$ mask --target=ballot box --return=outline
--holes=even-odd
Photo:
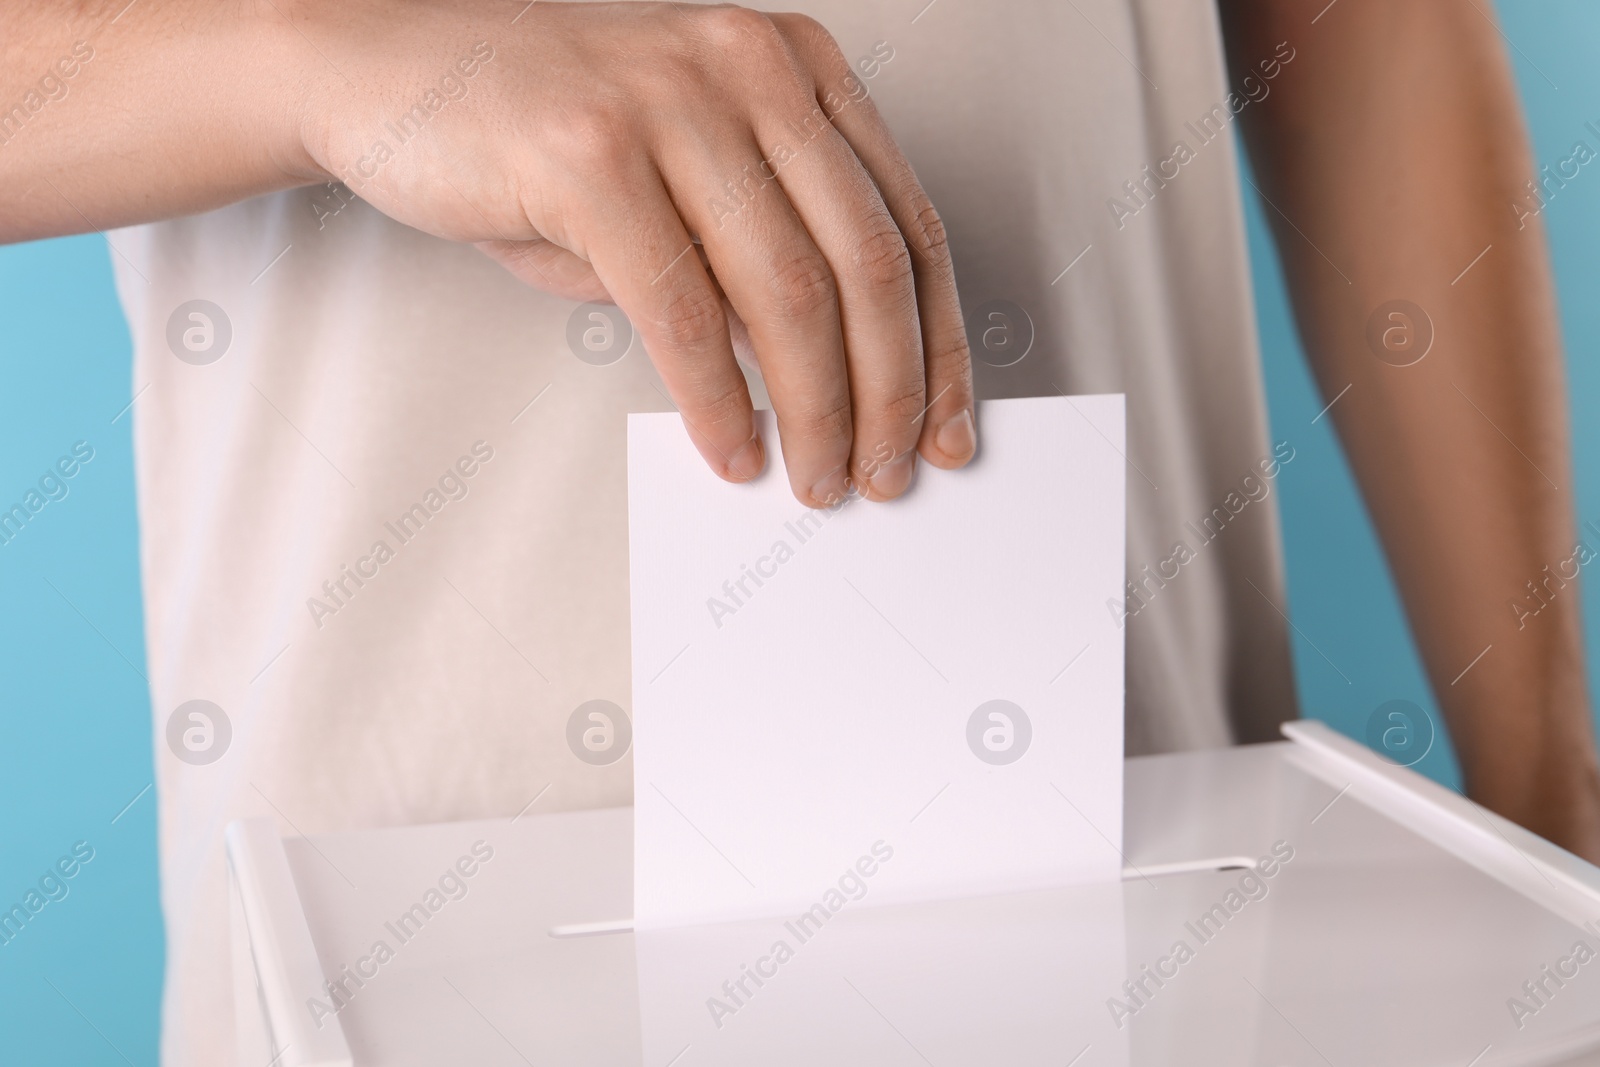
[[[760,920],[635,932],[631,919],[632,820],[629,808],[282,839],[269,821],[234,822],[228,830],[240,1064],[381,1067],[607,1064],[652,1067],[748,1065],[1290,1065],[1449,1067],[1600,1062],[1600,871],[1443,788],[1312,721],[1289,724],[1280,743],[1128,760],[1125,828],[1120,882],[966,899],[875,906],[869,869],[886,858],[863,855],[806,912]]]

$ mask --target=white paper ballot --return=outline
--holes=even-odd
[[[811,930],[845,909],[1115,879],[1121,875],[1124,635],[1113,608],[1123,594],[1125,505],[1124,404],[1122,395],[992,400],[979,404],[980,453],[965,469],[948,473],[922,464],[909,494],[887,505],[851,497],[833,510],[809,510],[794,500],[781,464],[772,413],[757,413],[772,463],[755,483],[730,486],[709,472],[675,413],[629,416],[629,472],[635,783],[635,922],[641,928],[781,915]]]

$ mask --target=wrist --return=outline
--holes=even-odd
[[[1498,766],[1499,773],[1469,774],[1469,793],[1475,801],[1531,831],[1592,862],[1600,863],[1600,768],[1596,762],[1585,709],[1582,723],[1568,716],[1562,726],[1544,731],[1542,744],[1526,753],[1522,767]]]
[[[356,92],[325,53],[334,28],[326,21],[327,0],[258,0],[241,19],[245,53],[253,56],[254,92],[260,102],[257,112],[258,124],[264,136],[263,145],[278,169],[296,184],[311,184],[335,179],[323,162],[328,104],[336,91]]]

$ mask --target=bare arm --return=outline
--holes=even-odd
[[[0,6],[0,242],[13,241],[190,214],[271,190],[336,179],[395,219],[443,238],[474,243],[528,283],[573,299],[613,299],[630,316],[708,465],[732,482],[754,478],[766,461],[733,343],[751,346],[774,404],[791,486],[802,503],[824,507],[852,487],[877,500],[903,493],[918,457],[943,468],[963,465],[976,449],[968,352],[942,223],[860,82],[826,30],[806,17],[686,4],[529,4],[500,0],[238,0],[36,0]]]
[[[1270,97],[1245,109],[1245,135],[1275,229],[1307,353],[1326,401],[1338,400],[1330,410],[1385,547],[1474,799],[1590,859],[1600,861],[1600,801],[1576,585],[1541,584],[1573,557],[1576,541],[1561,348],[1544,237],[1538,221],[1514,211],[1534,173],[1508,64],[1485,0],[1340,0],[1317,20],[1303,2],[1222,0],[1223,18],[1235,83],[1285,40],[1297,56],[1273,83]],[[1407,367],[1405,322],[1392,318],[1387,362],[1377,357],[1365,334],[1375,309],[1400,298],[1423,308],[1436,334],[1426,357]],[[1547,605],[1532,616],[1511,606],[1529,597],[1529,581],[1539,584]]]
[[[115,227],[206,210],[257,194],[326,179],[302,145],[294,107],[296,72],[302,68],[288,23],[242,16],[236,7],[183,0],[173,3],[87,0],[9,5],[0,13],[0,198],[0,243]]]

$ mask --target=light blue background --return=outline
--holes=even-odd
[[[0,547],[0,799],[0,903],[10,904],[78,840],[92,844],[96,857],[72,880],[68,898],[48,905],[0,955],[0,1058],[10,1063],[155,1064],[163,951],[155,863],[156,831],[151,783],[151,737],[139,598],[129,416],[114,419],[131,396],[129,340],[114,297],[105,243],[91,235],[0,250],[0,499],[9,505],[79,439],[92,444],[96,457],[11,545]],[[1351,677],[1348,684],[1305,642],[1296,638],[1295,658],[1303,709],[1358,737],[1372,708],[1391,698],[1408,698],[1436,712],[1378,547],[1327,419],[1309,425],[1322,406],[1305,371],[1260,211],[1251,197],[1248,208],[1274,437],[1292,440],[1298,456],[1278,482],[1288,555],[1292,613],[1297,627]],[[1501,7],[1541,164],[1565,155],[1587,120],[1600,119],[1600,68],[1591,55],[1600,35],[1600,12],[1590,0],[1505,0]],[[1600,402],[1600,373],[1593,358],[1599,338],[1600,178],[1587,170],[1544,214],[1553,239],[1574,409],[1591,413]],[[1583,417],[1574,424],[1580,517],[1600,519],[1600,421]],[[1421,768],[1452,784],[1457,774],[1447,748],[1437,748]],[[1600,588],[1585,585],[1585,617],[1592,620]],[[1591,627],[1587,639],[1590,664],[1600,663],[1600,642]]]

